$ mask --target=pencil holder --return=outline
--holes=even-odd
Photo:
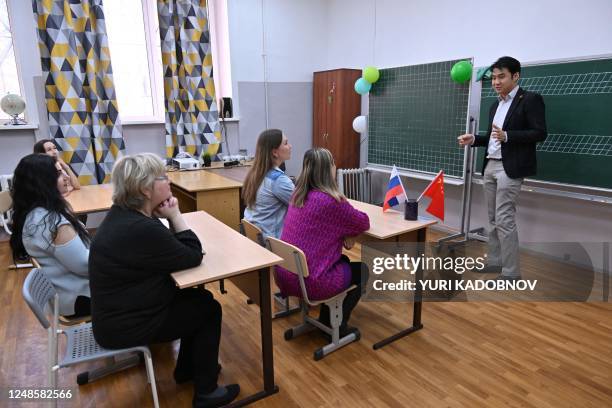
[[[418,218],[418,203],[416,200],[412,199],[408,199],[405,203],[405,209],[404,216],[405,220],[416,221]]]

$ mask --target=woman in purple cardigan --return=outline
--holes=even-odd
[[[361,297],[362,288],[367,278],[366,266],[360,262],[352,262],[342,254],[342,246],[350,250],[354,242],[352,238],[369,229],[369,218],[366,214],[353,208],[339,190],[335,180],[336,169],[331,152],[323,148],[315,148],[307,151],[304,156],[302,171],[296,183],[295,191],[286,216],[281,239],[301,249],[305,254],[310,274],[305,280],[308,296],[314,300],[330,298],[354,284],[359,286],[346,294],[343,304],[343,319],[340,329],[340,337],[348,334],[351,330],[347,325],[351,313]],[[283,295],[301,297],[298,276],[279,267],[275,273],[275,280]],[[318,321],[329,326],[330,320],[328,307],[322,304]]]

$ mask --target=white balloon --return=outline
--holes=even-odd
[[[363,116],[358,116],[354,119],[352,124],[353,128],[356,132],[361,133],[365,132],[367,129],[367,117],[362,115]]]

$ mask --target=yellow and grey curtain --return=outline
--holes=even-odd
[[[213,156],[220,152],[221,135],[213,79],[213,69],[209,29],[206,10],[206,0],[157,0],[164,76],[166,142],[166,152],[168,157],[173,157],[181,150],[197,155],[205,151]]]
[[[102,4],[102,0],[32,0],[33,9],[37,24],[46,102],[49,120],[50,133],[62,151],[62,157],[79,174],[79,181],[84,184],[109,183],[113,164],[123,153],[125,147],[118,111]]]

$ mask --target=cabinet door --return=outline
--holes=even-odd
[[[327,130],[327,100],[328,72],[318,72],[314,73],[313,84],[313,147],[325,147],[325,138]]]
[[[341,106],[344,100],[341,71],[338,70],[329,72],[329,92],[328,101],[327,130],[326,139],[327,143],[325,147],[329,149],[334,157],[337,167],[340,169],[339,162],[342,162],[342,128],[340,118]]]
[[[361,75],[361,70],[347,70],[343,72],[343,95],[346,97],[341,105],[340,122],[342,123],[343,157],[343,168],[359,168],[359,155],[361,135],[354,130],[352,124],[354,119],[361,114],[361,96],[354,91],[354,83]]]
[[[360,96],[356,94],[353,88],[354,82],[360,75],[360,71],[356,70],[340,70],[332,72],[331,87],[335,89],[332,107],[328,116],[328,147],[334,156],[337,168],[356,168],[359,164],[359,135],[352,129],[352,122],[355,117],[359,115],[360,109]]]

